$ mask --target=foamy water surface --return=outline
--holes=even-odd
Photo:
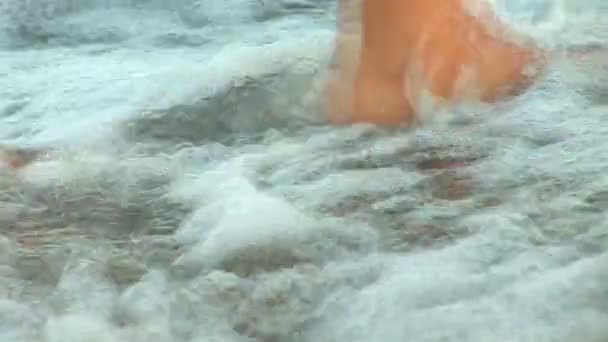
[[[0,179],[0,342],[270,341],[377,342],[408,341],[608,341],[608,228],[605,211],[608,207],[608,76],[605,57],[555,61],[545,79],[524,95],[500,106],[462,105],[451,110],[457,119],[415,129],[382,129],[367,125],[338,128],[326,126],[316,112],[321,75],[331,54],[335,12],[334,1],[308,0],[103,1],[95,0],[0,1],[0,143],[47,151],[38,160],[16,174],[2,169]],[[493,1],[501,14],[547,46],[606,41],[602,18],[605,5],[597,1]],[[466,162],[459,168],[439,167],[452,159]]]

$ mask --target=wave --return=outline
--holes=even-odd
[[[117,44],[151,32],[159,32],[158,45],[173,46],[183,44],[188,46],[201,46],[209,39],[196,35],[178,32],[211,27],[247,25],[282,17],[284,14],[311,13],[323,14],[330,2],[321,0],[263,0],[235,0],[231,1],[219,0],[197,0],[161,1],[155,0],[43,0],[39,1],[27,0],[0,0],[0,19],[4,24],[0,26],[0,47],[9,48],[20,48],[48,46],[72,46],[86,44]]]
[[[317,69],[331,51],[330,14],[320,12],[334,1],[259,1],[254,6],[275,4],[279,11],[307,12],[306,19],[242,16],[239,9],[206,16],[216,21],[187,22],[172,3],[156,1],[106,2],[81,1],[56,12],[31,8],[34,33],[17,32],[5,46],[22,50],[1,51],[0,75],[8,81],[0,90],[2,123],[0,130],[37,130],[14,139],[50,148],[32,156],[24,149],[14,152],[35,160],[15,174],[0,171],[0,287],[0,340],[12,342],[82,340],[115,341],[367,341],[606,340],[606,236],[604,220],[608,190],[606,145],[608,112],[584,88],[602,87],[604,70],[585,64],[586,72],[557,63],[540,83],[512,102],[492,107],[456,106],[466,121],[447,127],[433,125],[413,131],[368,126],[328,127],[311,121]],[[230,7],[247,1],[208,1],[204,4]]]

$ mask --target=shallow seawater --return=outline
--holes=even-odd
[[[335,4],[331,1],[299,0],[144,1],[47,0],[35,3],[0,0],[0,143],[26,149],[43,149],[34,162],[17,173],[0,169],[0,338],[3,342],[134,341],[282,341],[608,341],[608,226],[605,213],[608,206],[608,68],[604,57],[555,61],[546,77],[523,96],[500,106],[463,105],[452,109],[462,120],[409,129],[382,129],[367,125],[337,128],[324,125],[315,112],[322,73],[331,53]],[[495,1],[499,12],[548,46],[606,40],[601,16],[606,6],[599,2]]]

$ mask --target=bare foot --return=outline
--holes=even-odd
[[[3,145],[4,146],[0,146],[0,165],[7,167],[13,170],[18,170],[34,161],[47,151],[42,149],[26,148],[19,148],[19,147]]]

